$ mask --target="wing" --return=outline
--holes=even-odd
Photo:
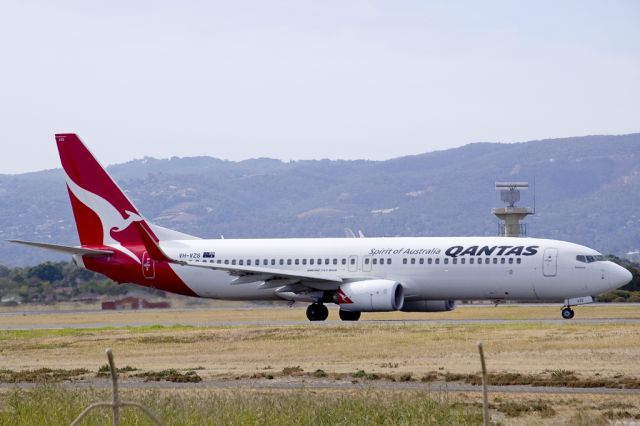
[[[10,242],[35,247],[47,249],[72,255],[79,255],[96,256],[111,255],[115,253],[109,250],[93,249],[73,246],[69,246],[54,244],[43,243],[19,240],[7,240]]]

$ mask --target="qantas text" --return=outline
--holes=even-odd
[[[535,255],[538,251],[539,246],[472,246],[468,247],[458,246],[452,246],[445,251],[446,256],[455,257],[467,255],[472,256],[489,256],[493,255],[500,256],[530,256]]]

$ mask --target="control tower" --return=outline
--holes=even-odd
[[[533,209],[526,207],[516,207],[515,203],[520,201],[520,190],[529,188],[528,182],[495,182],[495,188],[500,191],[501,199],[508,206],[500,208],[493,208],[491,212],[503,222],[500,225],[500,235],[507,237],[515,237],[526,236],[526,224],[520,223],[526,216],[534,213]]]

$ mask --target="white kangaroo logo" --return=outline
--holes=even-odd
[[[123,246],[111,236],[111,231],[116,232],[120,232],[126,229],[131,223],[144,221],[142,217],[135,213],[125,210],[125,212],[129,217],[125,218],[122,215],[113,205],[103,198],[77,185],[65,172],[66,184],[75,197],[86,206],[96,213],[102,223],[103,237],[102,244],[113,248],[126,254],[139,263],[141,262],[136,255],[128,249]]]

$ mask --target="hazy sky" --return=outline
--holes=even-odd
[[[306,1],[24,1],[0,0],[0,128],[3,132],[0,173],[16,173],[60,166],[53,138],[54,132],[77,132],[103,164],[120,163],[134,158],[206,155],[235,160],[263,156],[285,159],[334,158],[382,159],[458,146],[475,141],[507,142],[591,134],[620,134],[640,131],[640,1],[634,1]]]

